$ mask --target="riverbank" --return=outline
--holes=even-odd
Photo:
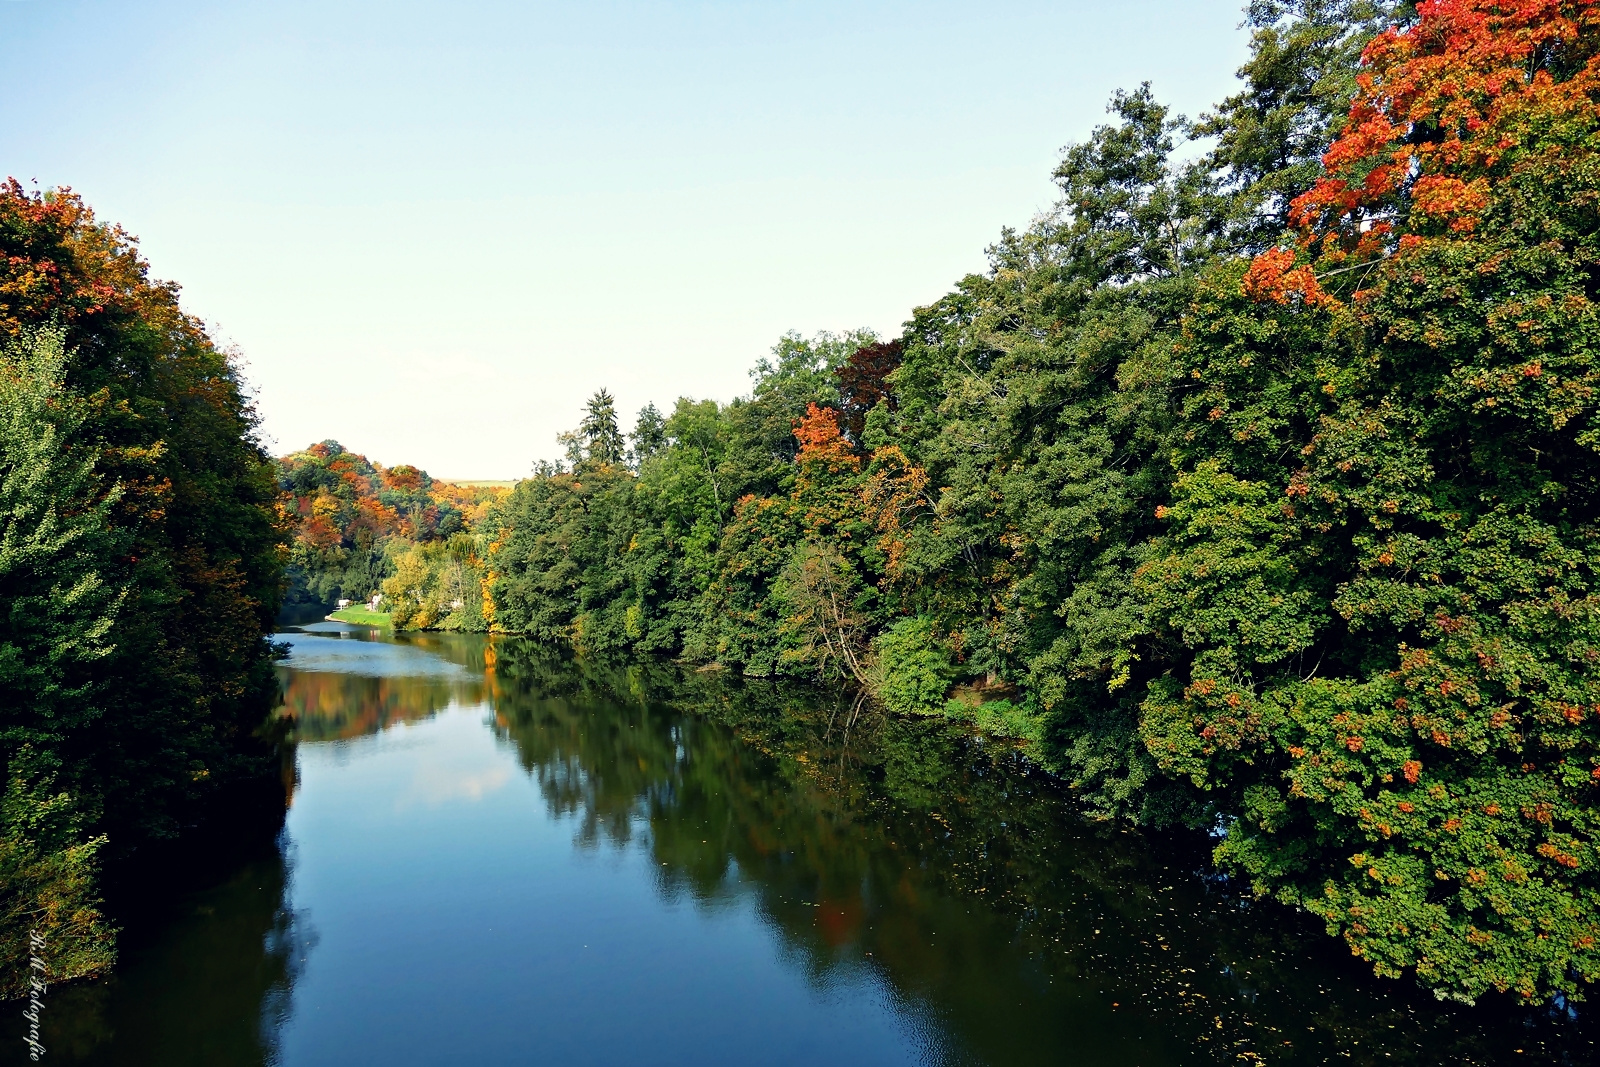
[[[359,625],[366,625],[387,628],[392,628],[391,613],[379,612],[361,607],[352,606],[340,609],[326,616],[327,620]]]

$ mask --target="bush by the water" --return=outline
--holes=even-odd
[[[935,620],[925,617],[915,617],[899,621],[879,635],[874,642],[876,661],[873,682],[874,693],[888,709],[901,714],[930,714],[944,710],[947,694],[960,669],[938,639]]]

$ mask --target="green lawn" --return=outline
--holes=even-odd
[[[367,608],[356,606],[351,606],[334,612],[328,617],[335,620],[358,625],[368,625],[386,627],[391,624],[391,617],[389,613],[371,611]]]

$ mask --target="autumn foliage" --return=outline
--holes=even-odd
[[[384,467],[329,440],[277,460],[280,510],[294,534],[289,547],[289,603],[328,608],[340,597],[363,601],[380,591],[383,581],[394,573],[396,555],[414,544],[442,541],[467,532],[504,490],[492,487],[469,487],[440,482],[412,465]]]
[[[646,408],[626,435],[607,391],[592,396],[563,451],[502,497],[439,484],[414,467],[384,468],[329,441],[268,466],[230,363],[143,268],[128,239],[68,195],[0,195],[0,326],[8,335],[6,448],[79,519],[85,551],[51,565],[76,577],[73,622],[36,563],[0,565],[8,594],[49,623],[0,633],[37,662],[50,640],[76,641],[55,689],[0,657],[10,787],[56,826],[48,841],[8,829],[15,878],[79,900],[100,839],[168,830],[182,809],[264,758],[250,737],[270,678],[260,636],[277,598],[278,545],[289,558],[292,596],[308,603],[384,591],[399,624],[522,632],[590,655],[662,653],[744,675],[828,678],[855,688],[861,709],[950,717],[1014,746],[1064,779],[1095,816],[1216,834],[1215,863],[1252,895],[1311,913],[1381,977],[1411,976],[1445,999],[1583,997],[1600,975],[1600,332],[1594,281],[1600,257],[1600,3],[1518,0],[1403,3],[1252,3],[1253,48],[1240,92],[1193,125],[1170,113],[1147,85],[1113,97],[1110,120],[1061,157],[1057,208],[991,246],[989,267],[913,313],[900,336],[788,333],[756,364],[748,396]],[[52,418],[68,447],[28,447]],[[1213,138],[1202,157],[1178,149],[1194,134]]]
[[[1469,1000],[1490,988],[1536,997],[1553,989],[1576,992],[1600,976],[1600,869],[1595,816],[1600,767],[1600,658],[1596,392],[1600,371],[1592,296],[1600,119],[1594,3],[1420,3],[1413,22],[1388,28],[1368,43],[1345,128],[1323,155],[1325,174],[1293,202],[1294,245],[1261,252],[1242,274],[1241,293],[1264,310],[1237,312],[1281,331],[1278,342],[1247,338],[1220,288],[1191,319],[1195,372],[1209,408],[1208,456],[1179,477],[1164,557],[1148,565],[1149,597],[1166,623],[1200,636],[1184,683],[1164,682],[1147,701],[1144,731],[1161,766],[1211,790],[1238,790],[1240,821],[1218,854],[1267,892],[1316,912],[1382,975],[1413,970],[1441,994]],[[1272,383],[1240,366],[1249,358],[1289,359],[1304,369]],[[1262,402],[1274,386],[1299,396],[1293,407]],[[1298,457],[1287,467],[1267,460],[1269,450]]]

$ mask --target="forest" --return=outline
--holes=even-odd
[[[1113,97],[1107,122],[1060,157],[1056,207],[988,248],[988,266],[913,312],[899,335],[786,333],[754,367],[747,396],[646,406],[627,427],[609,391],[598,389],[552,459],[506,492],[445,484],[410,466],[382,467],[330,440],[274,462],[261,449],[235,367],[136,258],[131,240],[68,193],[0,195],[1,390],[0,707],[7,780],[0,879],[83,945],[82,974],[104,968],[112,948],[93,890],[100,853],[175,831],[194,804],[270,764],[271,624],[283,599],[306,606],[378,595],[395,626],[524,635],[593,660],[669,656],[708,672],[827,681],[851,693],[851,715],[944,716],[1011,746],[1067,782],[1090,817],[1212,835],[1216,866],[1264,897],[1313,914],[1381,977],[1411,977],[1443,999],[1579,997],[1600,974],[1600,346],[1600,5],[1590,0],[1251,0],[1251,51],[1237,93],[1194,119],[1173,113],[1146,84]],[[34,914],[5,916],[7,962]]]
[[[493,487],[460,486],[440,481],[407,464],[387,469],[329,439],[276,461],[281,515],[292,531],[286,568],[285,612],[306,608],[331,609],[340,600],[366,600],[398,568],[407,573],[416,566],[409,560],[435,560],[439,551],[467,552],[472,540],[468,529],[481,523],[491,502],[503,492]],[[448,610],[441,614],[401,611],[396,621],[404,626],[486,630],[481,613],[452,619]],[[434,588],[450,595],[450,602],[463,600],[447,581],[443,588],[435,575]],[[475,612],[482,604],[480,592],[465,600]]]

